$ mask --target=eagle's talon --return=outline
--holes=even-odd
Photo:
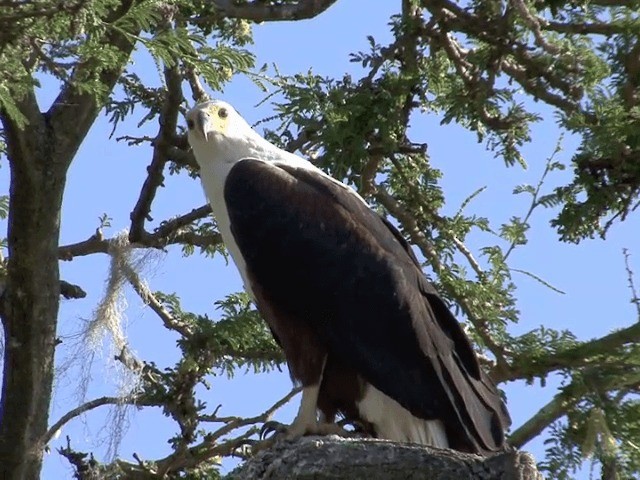
[[[279,435],[285,434],[289,431],[289,426],[279,422],[271,420],[264,423],[260,430],[259,437],[262,440],[264,440],[268,437],[274,438]]]

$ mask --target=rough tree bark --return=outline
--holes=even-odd
[[[6,135],[7,151],[11,173],[9,199],[7,276],[0,301],[0,315],[4,331],[5,345],[3,380],[0,407],[0,477],[4,480],[34,480],[39,478],[44,447],[43,437],[47,430],[49,409],[52,392],[57,321],[61,284],[58,269],[60,220],[62,203],[68,169],[78,149],[102,107],[100,99],[88,92],[83,92],[71,81],[63,89],[48,111],[41,112],[33,90],[18,101],[18,106],[29,123],[22,127],[3,110],[0,115]],[[100,80],[111,91],[133,48],[133,44],[117,31],[105,34],[104,42],[118,47],[122,54],[120,66],[100,72]],[[94,66],[91,61],[75,69],[74,76],[81,78]],[[124,0],[117,14],[123,14],[132,3]]]
[[[271,448],[261,452],[228,475],[224,480],[265,480],[269,479],[322,480],[350,480],[355,479],[384,480],[543,480],[541,474],[537,471],[535,461],[530,454],[517,451],[503,452],[490,457],[485,457],[446,450],[372,439],[346,439],[334,436],[324,437],[307,437],[294,441],[279,441]]]

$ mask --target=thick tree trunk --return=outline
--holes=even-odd
[[[0,480],[39,480],[44,448],[43,437],[47,430],[50,401],[52,392],[60,284],[58,261],[60,218],[67,171],[77,151],[102,107],[99,99],[92,93],[76,88],[73,81],[68,81],[47,113],[41,113],[33,90],[18,101],[19,110],[29,121],[22,129],[6,112],[0,111],[5,133],[11,174],[8,228],[8,255],[7,276],[0,300],[0,317],[3,326],[5,342],[3,380],[0,402]],[[104,43],[118,48],[121,54],[120,63],[109,69],[101,69],[99,77],[107,92],[113,88],[134,46],[129,37],[115,30],[105,33]],[[81,79],[96,66],[94,62],[80,62],[73,74]],[[133,4],[132,0],[122,0],[112,19],[124,14]]]
[[[330,435],[329,437],[306,437],[296,441],[280,441],[273,447],[260,453],[227,476],[225,480],[265,480],[270,479],[289,480],[351,480],[355,479],[382,480],[543,480],[538,472],[533,457],[525,452],[506,452],[487,457],[460,453],[452,450],[438,449],[371,439],[344,439]]]
[[[0,305],[0,312],[4,329],[5,347],[0,428],[0,479],[38,479],[42,458],[42,447],[38,439],[46,431],[53,378],[53,367],[60,286],[58,266],[58,243],[60,224],[60,214],[67,166],[59,161],[52,150],[51,136],[43,116],[39,112],[33,111],[28,116],[31,124],[21,131],[7,117],[3,118],[10,162],[11,176],[8,227],[8,268],[5,288]]]

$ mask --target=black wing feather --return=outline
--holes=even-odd
[[[358,371],[369,382],[421,419],[443,419],[452,448],[481,453],[501,449],[504,441],[504,431],[509,422],[505,407],[495,387],[481,370],[469,341],[456,320],[422,273],[415,256],[400,233],[342,185],[316,172],[287,165],[269,163],[254,159],[246,159],[237,163],[230,172],[225,185],[225,197],[233,234],[253,279],[269,292],[270,298],[282,311],[311,325],[332,354]]]

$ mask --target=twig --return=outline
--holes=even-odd
[[[640,296],[638,295],[638,291],[635,286],[634,275],[630,263],[630,254],[627,248],[623,248],[623,252],[625,264],[625,268],[627,275],[628,285],[632,295],[631,302],[635,305],[637,314],[637,321],[640,322]]]
[[[468,249],[464,243],[455,236],[451,238],[458,249],[468,261],[472,268],[476,272],[478,279],[482,282],[486,280],[486,275],[484,271],[469,249]]]
[[[236,429],[241,427],[259,423],[263,423],[270,420],[270,419],[275,412],[287,403],[303,389],[300,386],[292,389],[289,393],[275,403],[262,413],[256,416],[247,418],[239,418],[228,423],[211,434],[213,439],[218,439]]]
[[[555,157],[561,150],[563,137],[560,136],[552,153],[547,159],[544,170],[540,178],[532,195],[531,203],[522,221],[523,224],[527,224],[533,212],[539,205],[539,196],[547,176],[551,171],[552,164]],[[503,257],[503,261],[506,261],[517,246],[517,244],[514,240],[510,245]]]
[[[261,414],[250,418],[237,418],[211,434],[206,435],[205,441],[184,451],[176,452],[166,457],[153,462],[158,468],[159,476],[165,475],[178,469],[184,469],[219,456],[229,455],[245,444],[247,439],[257,432],[257,428],[252,428],[237,437],[221,443],[214,443],[220,438],[238,428],[252,425],[269,420],[275,411],[291,400],[302,389],[299,387],[294,389]]]

